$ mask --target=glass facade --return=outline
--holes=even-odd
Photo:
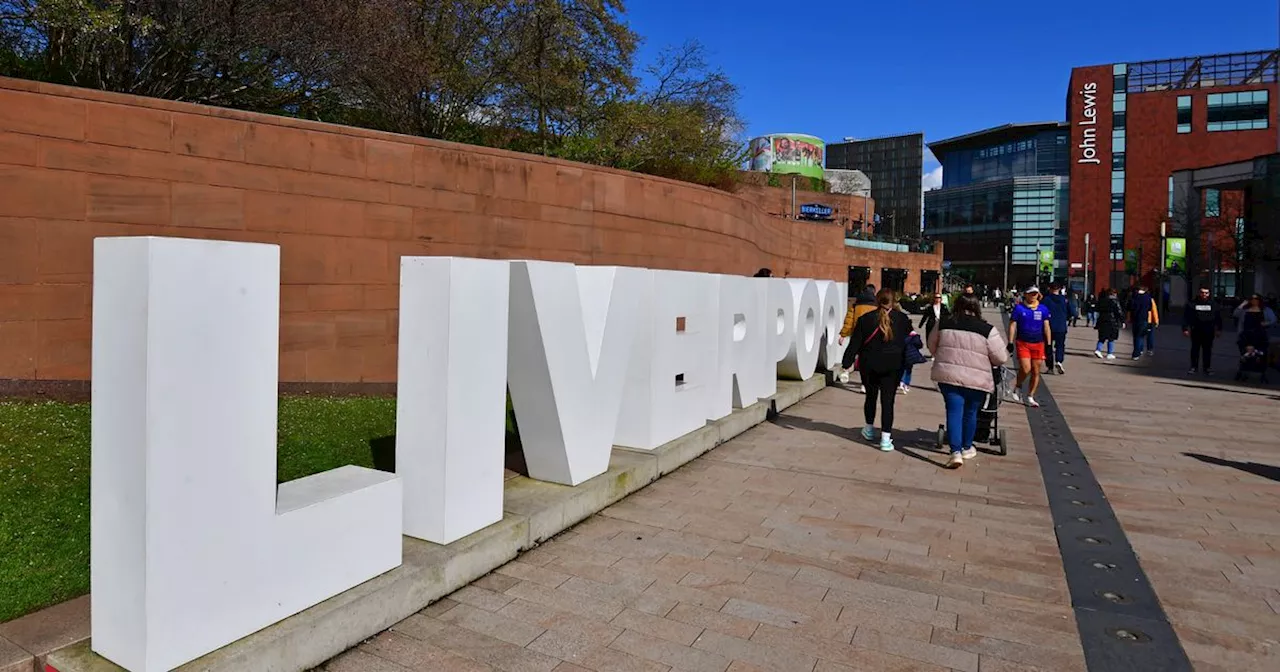
[[[1126,148],[1126,130],[1124,124],[1113,126],[1111,144],[1113,160],[1111,175],[1110,240],[1109,255],[1112,260],[1123,259],[1123,254],[1125,220],[1124,216],[1125,202],[1125,178],[1124,159]],[[1116,63],[1113,67],[1113,76],[1118,84],[1123,83],[1127,86],[1117,86],[1113,95],[1113,107],[1123,115],[1127,109],[1127,95],[1128,65]],[[1181,109],[1182,101],[1179,99],[1179,121],[1181,125],[1182,114]],[[1118,155],[1122,157],[1118,167],[1114,158]],[[1190,108],[1188,102],[1187,116],[1189,125]]]
[[[1026,137],[989,145],[950,151],[939,157],[943,167],[943,187],[948,188],[989,181],[1040,175],[1067,175],[1069,171],[1069,132],[1066,128],[1035,133]]]
[[[1207,95],[1207,130],[1211,132],[1225,131],[1264,129],[1268,128],[1268,116],[1269,106],[1267,90],[1258,90]]]
[[[1053,249],[1057,260],[1067,259],[1068,178],[1061,176],[1033,176],[995,180],[925,192],[925,234],[945,243],[948,258],[956,268],[985,266],[990,273],[1003,266],[1004,246],[1009,245],[1011,266],[1034,268],[1038,249]]]

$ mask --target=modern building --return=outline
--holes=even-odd
[[[879,220],[877,234],[899,237],[916,237],[920,233],[924,137],[922,133],[911,134],[829,144],[826,148],[826,167],[830,169],[863,171],[869,178]]]
[[[1245,207],[1226,212],[1248,200],[1241,191],[1208,187],[1202,198],[1191,199],[1198,212],[1176,212],[1173,195],[1175,172],[1252,160],[1277,152],[1277,97],[1277,51],[1259,51],[1073,68],[1067,99],[1067,117],[1071,126],[1069,259],[1073,267],[1087,262],[1102,272],[1090,286],[1126,287],[1139,277],[1149,285],[1160,264],[1162,223],[1168,237],[1186,237],[1188,221],[1225,223],[1217,233],[1218,243],[1254,226]],[[1201,226],[1191,233],[1202,240],[1187,240],[1187,251],[1196,251],[1186,264],[1202,269],[1211,263],[1207,256],[1214,247],[1207,238],[1214,233]]]
[[[988,286],[1002,286],[1008,247],[1008,284],[1021,286],[1049,276],[1065,277],[1067,244],[1069,131],[1065,122],[1048,122],[1008,124],[928,144],[930,149],[943,167],[942,187],[924,193],[925,237],[945,243],[946,257],[952,272]],[[1041,272],[1037,263],[1041,251],[1053,251],[1054,268]]]
[[[1191,277],[1198,286],[1210,287],[1216,296],[1241,296],[1258,293],[1268,296],[1280,295],[1280,153],[1272,153],[1249,160],[1173,172],[1172,217],[1170,222],[1175,230],[1187,232],[1181,263],[1184,274],[1170,277],[1170,304],[1181,305],[1192,287],[1185,285],[1185,278]],[[1222,229],[1223,225],[1229,226],[1233,236],[1209,236]],[[1229,194],[1238,194],[1239,198],[1223,198]]]

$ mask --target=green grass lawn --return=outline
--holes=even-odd
[[[89,518],[90,404],[2,402],[0,406],[0,623],[89,592]],[[369,440],[395,434],[395,400],[379,398],[329,398],[295,397],[280,399],[277,478],[283,482],[349,464],[373,467]]]

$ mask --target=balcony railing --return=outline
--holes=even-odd
[[[857,247],[865,247],[873,249],[884,249],[922,253],[934,253],[936,245],[934,241],[919,237],[898,237],[855,230],[846,230],[846,245]]]

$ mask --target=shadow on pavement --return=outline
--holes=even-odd
[[[831,423],[785,414],[780,414],[769,422],[781,428],[826,433],[835,437],[857,443],[865,446],[869,444],[861,439],[859,427],[851,427],[836,425]]]
[[[1190,383],[1163,381],[1155,381],[1155,384],[1168,385],[1193,389],[1197,389],[1228,393],[1267,397],[1272,400],[1280,401],[1280,395],[1273,395],[1264,391],[1255,391],[1214,386]]]
[[[1186,456],[1210,464],[1229,467],[1250,473],[1274,481],[1280,482],[1280,467],[1254,462],[1242,462],[1195,453],[1182,453]]]

